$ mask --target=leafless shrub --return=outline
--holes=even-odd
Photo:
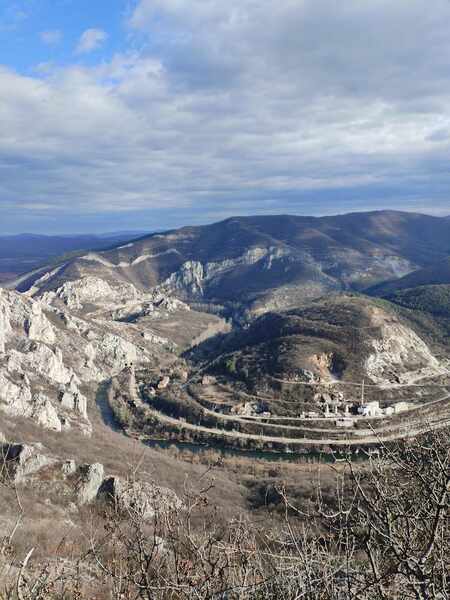
[[[151,518],[142,511],[138,501],[130,503],[126,510],[112,502],[101,507],[101,517],[94,512],[90,527],[86,534],[87,548],[58,570],[51,564],[40,566],[34,563],[30,552],[21,562],[9,556],[14,531],[1,548],[3,565],[9,565],[16,584],[0,596],[0,600],[67,600],[71,599],[146,600],[273,600],[277,599],[334,600],[448,600],[450,593],[449,571],[450,545],[448,524],[450,485],[449,431],[441,431],[382,448],[379,456],[369,456],[367,462],[355,464],[349,457],[336,466],[335,495],[331,502],[329,491],[324,495],[319,478],[315,503],[295,507],[282,487],[277,490],[284,503],[284,519],[275,527],[264,521],[238,518],[226,524],[208,498],[213,482],[209,469],[194,488],[193,482],[186,482],[182,509],[156,506]]]

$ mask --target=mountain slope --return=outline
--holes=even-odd
[[[320,383],[338,382],[349,383],[365,381],[388,388],[399,383],[413,383],[423,378],[434,377],[447,372],[435,357],[432,349],[416,332],[413,324],[392,306],[361,296],[343,295],[320,300],[306,307],[278,313],[270,312],[258,318],[246,330],[236,330],[224,337],[215,349],[207,341],[204,348],[213,358],[223,356],[211,369],[249,379],[256,386],[270,387],[278,380]]]
[[[394,281],[390,281],[373,287],[369,291],[371,294],[379,296],[386,296],[394,293],[398,291],[414,288],[422,286],[446,284],[450,284],[450,256],[422,269],[420,269]]]
[[[439,317],[450,319],[450,285],[441,284],[439,285],[425,285],[414,288],[410,288],[398,291],[388,295],[386,299],[398,305],[412,310],[421,311]]]
[[[376,283],[403,276],[421,267],[428,266],[450,254],[450,222],[446,219],[414,214],[387,211],[318,218],[289,216],[240,217],[201,227],[189,227],[148,236],[106,251],[89,253],[65,262],[56,269],[31,276],[17,287],[22,291],[31,289],[37,295],[56,289],[66,282],[90,275],[111,282],[131,283],[144,291],[156,286],[185,300],[206,303],[248,306],[255,312],[294,306],[310,298],[345,289],[365,289]]]

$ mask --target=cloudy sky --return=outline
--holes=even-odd
[[[43,233],[154,229],[191,223],[203,223],[238,214],[288,213],[317,215],[369,209],[394,208],[437,214],[450,214],[450,1],[444,0],[0,0],[0,233],[34,231]]]

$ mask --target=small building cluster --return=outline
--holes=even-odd
[[[357,412],[360,416],[367,417],[376,417],[391,416],[405,411],[409,409],[409,403],[402,401],[400,401],[384,408],[381,408],[378,401],[372,401],[361,404],[357,408]]]

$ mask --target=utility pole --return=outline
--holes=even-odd
[[[361,396],[361,407],[364,403],[364,399],[365,387],[365,381],[364,377],[362,381]]]

